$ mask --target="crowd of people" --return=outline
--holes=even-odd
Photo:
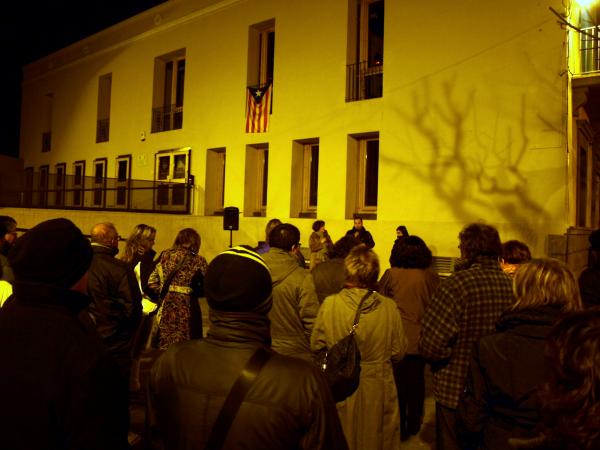
[[[426,242],[400,226],[389,257],[390,268],[381,273],[375,242],[359,217],[341,239],[333,242],[322,219],[313,223],[307,264],[301,250],[299,228],[274,218],[267,223],[265,241],[226,249],[209,262],[200,254],[201,238],[197,230],[185,228],[178,232],[172,247],[158,254],[154,249],[157,229],[139,223],[119,250],[120,237],[114,223],[97,223],[86,237],[69,219],[46,220],[17,237],[17,221],[0,215],[0,360],[4,361],[0,377],[0,449],[128,449],[137,437],[130,434],[129,393],[141,390],[140,358],[148,348],[159,354],[144,388],[147,398],[145,446],[155,449],[396,449],[421,430],[424,416],[425,370],[431,368],[435,405],[436,449],[594,449],[600,447],[600,283],[600,229],[590,234],[589,264],[577,279],[564,263],[554,259],[533,259],[527,244],[512,239],[503,243],[496,228],[482,223],[467,224],[458,235],[460,255],[453,273],[443,279],[432,269],[433,255]],[[351,330],[360,351],[360,381],[354,393],[336,402],[316,357],[347,337]],[[209,307],[209,327],[203,330],[199,299],[205,297]]]

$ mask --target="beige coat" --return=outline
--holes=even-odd
[[[337,404],[338,412],[350,450],[397,450],[400,445],[400,418],[396,391],[391,362],[402,359],[407,349],[407,341],[398,309],[394,301],[377,293],[373,293],[363,304],[359,325],[356,333],[358,345],[361,352],[361,376],[359,388],[351,397]],[[324,347],[330,347],[349,333],[357,307],[366,289],[351,288],[326,298],[320,309],[313,327],[311,339],[311,349],[315,352]]]

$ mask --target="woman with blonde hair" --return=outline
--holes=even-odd
[[[573,274],[562,262],[552,259],[531,260],[516,270],[513,286],[516,301],[501,317],[496,325],[497,333],[481,338],[476,345],[472,355],[465,391],[458,404],[458,419],[459,431],[464,449],[508,449],[518,441],[534,438],[540,425],[538,392],[548,377],[550,372],[545,356],[545,339],[555,324],[568,312],[581,310],[582,305],[577,283]]]
[[[161,255],[158,263],[149,280],[149,287],[159,294],[159,301],[162,301],[158,330],[159,349],[166,350],[171,344],[191,339],[202,337],[202,322],[198,298],[202,294],[203,278],[207,268],[207,260],[198,254],[201,243],[200,235],[193,228],[186,228],[179,231],[172,248],[164,251]]]
[[[325,298],[314,324],[311,337],[311,349],[315,354],[324,348],[330,348],[341,339],[348,335],[352,327],[356,311],[360,307],[360,317],[355,336],[361,355],[361,365],[360,382],[358,388],[351,396],[337,403],[337,409],[350,450],[398,449],[400,445],[400,415],[391,360],[398,361],[406,354],[407,342],[399,310],[393,300],[375,292],[379,271],[379,261],[377,255],[364,244],[353,248],[344,261],[346,281],[345,288],[338,293]]]

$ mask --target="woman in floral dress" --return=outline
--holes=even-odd
[[[161,312],[158,327],[159,343],[158,348],[165,351],[171,344],[191,339],[202,337],[202,323],[198,297],[202,295],[203,278],[207,267],[206,259],[198,254],[201,241],[199,234],[193,228],[184,228],[178,234],[172,248],[164,251],[159,258],[159,262],[151,275],[148,283],[149,287],[158,293],[162,292],[163,285],[173,271],[176,271],[169,286],[168,291],[162,300]]]

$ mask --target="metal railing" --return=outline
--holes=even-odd
[[[586,73],[600,71],[600,47],[599,43],[600,33],[600,26],[595,26],[591,27],[582,28],[583,32],[579,33],[580,41],[580,52],[581,62],[580,73]]]
[[[13,174],[4,174],[0,180],[0,207],[12,207],[85,210],[106,210],[182,214],[189,214],[191,210],[191,198],[193,190],[193,183],[174,183],[144,180],[121,180],[113,178],[77,177],[73,175],[63,175],[49,174],[42,176],[38,173],[22,172]]]
[[[183,106],[178,106],[174,105],[169,105],[152,109],[152,133],[173,130],[182,128],[183,116]]]
[[[367,61],[363,61],[355,64],[348,65],[346,72],[346,102],[382,97],[383,75],[383,65],[369,66]]]

